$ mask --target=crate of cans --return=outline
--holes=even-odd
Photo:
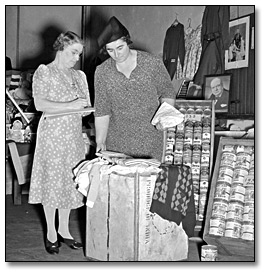
[[[237,139],[225,137],[221,137],[219,145],[213,174],[211,184],[203,237],[207,243],[218,246],[219,252],[225,255],[250,256],[254,257],[254,201],[254,140],[248,139]]]
[[[193,183],[194,195],[197,223],[200,223],[199,227],[201,227],[205,217],[209,182],[211,176],[213,151],[215,118],[214,103],[210,100],[176,100],[176,104],[175,106],[185,117],[184,122],[172,128],[168,128],[164,133],[163,161],[162,162],[167,165],[189,166],[191,168]]]

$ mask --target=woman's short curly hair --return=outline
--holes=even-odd
[[[71,45],[75,43],[79,43],[84,46],[84,42],[78,35],[71,31],[67,31],[66,33],[61,33],[57,38],[53,45],[53,49],[57,51],[62,51],[69,45]]]

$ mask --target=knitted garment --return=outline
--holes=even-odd
[[[183,228],[186,232],[189,237],[194,235],[194,229],[196,221],[194,199],[192,181],[191,169],[186,166],[176,166],[172,165],[170,166],[161,166],[162,171],[160,173],[157,179],[152,199],[152,202],[150,210],[152,213],[156,213],[164,219],[174,222],[179,225],[182,221]]]

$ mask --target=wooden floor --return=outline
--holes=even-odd
[[[23,194],[22,199],[22,205],[14,205],[12,199],[11,195],[6,195],[5,206],[6,221],[5,219],[6,234],[5,262],[38,262],[43,261],[66,262],[98,262],[85,256],[85,249],[81,250],[73,250],[64,245],[61,246],[60,251],[58,255],[51,255],[47,253],[44,247],[44,242],[46,227],[44,215],[42,207],[40,204],[32,205],[28,204],[28,194]],[[85,246],[86,214],[86,210],[85,206],[79,209],[71,211],[70,218],[70,232],[76,240],[81,241]],[[206,243],[201,238],[191,238],[189,241],[188,259],[180,262],[200,262],[200,250],[202,245]],[[219,256],[219,261],[252,261],[253,259],[246,257]]]
[[[6,195],[6,241],[5,258],[6,262],[12,262],[23,261],[27,262],[44,261],[53,261],[94,262],[85,256],[85,250],[73,250],[64,245],[61,246],[60,251],[58,255],[51,255],[47,253],[44,247],[44,240],[46,229],[45,221],[42,206],[38,204],[34,205],[27,204],[28,196],[29,195],[25,194],[22,197],[22,205],[13,205],[13,203],[11,195]],[[76,240],[81,241],[85,244],[85,217],[86,219],[85,207],[79,208],[81,209],[71,211],[70,220],[70,231]],[[190,241],[189,250],[188,261],[200,261],[199,252],[201,241],[195,240],[197,241]]]

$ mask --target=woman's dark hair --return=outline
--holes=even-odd
[[[69,31],[65,32],[67,33],[61,33],[57,38],[53,45],[53,49],[57,51],[62,51],[69,45],[71,45],[75,43],[79,43],[84,46],[84,42],[78,35],[73,32]]]
[[[124,36],[118,39],[122,39],[125,43],[126,41],[127,45],[129,45],[133,43],[130,38],[130,35],[125,35],[127,36]],[[101,53],[106,54],[107,54],[107,52],[106,45],[102,47],[100,51]]]

